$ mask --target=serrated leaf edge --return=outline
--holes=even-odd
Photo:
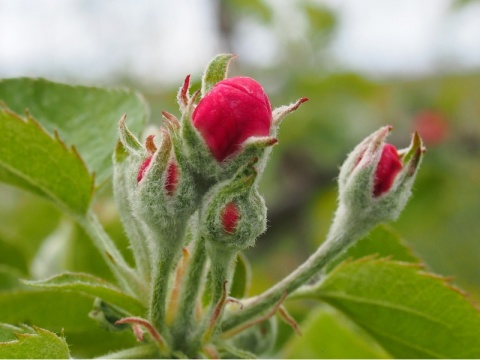
[[[52,140],[60,145],[67,153],[72,154],[79,160],[82,166],[90,177],[90,203],[93,196],[95,187],[95,173],[89,171],[84,160],[82,158],[74,145],[69,149],[65,143],[60,138],[56,129],[54,135],[50,134],[43,126],[26,111],[26,117],[24,118],[10,109],[8,107],[2,100],[0,103],[0,110],[5,112],[13,118],[27,125],[31,124],[35,126]],[[60,204],[62,208],[66,208],[70,212],[69,206],[56,196],[52,195],[52,192],[46,190],[31,179],[27,177],[15,170],[4,164],[1,165],[12,173],[30,183],[35,184],[34,186],[39,188],[44,194],[48,195],[51,199]],[[88,206],[85,212],[85,214],[88,210]]]
[[[0,342],[0,346],[9,345],[11,345],[15,343],[20,343],[22,340],[22,338],[30,338],[43,335],[53,335],[64,341],[66,341],[65,337],[62,333],[61,337],[54,332],[44,329],[34,325],[31,326],[27,326],[35,331],[35,333],[20,333],[14,332],[14,334],[17,339],[4,342]]]
[[[388,263],[398,265],[407,268],[412,268],[417,270],[417,274],[423,277],[435,280],[441,283],[441,285],[459,294],[467,303],[471,305],[474,310],[480,313],[480,309],[477,303],[473,300],[469,294],[451,283],[455,279],[452,277],[447,277],[429,272],[425,270],[425,265],[423,264],[391,260],[390,257],[385,257],[379,258],[375,255],[371,255],[352,260],[347,259],[334,268],[330,273],[329,276],[331,276],[336,272],[341,270],[342,268],[352,264],[359,264],[367,262],[378,263]],[[382,337],[386,337],[408,346],[414,349],[419,350],[430,356],[440,358],[444,358],[445,356],[412,344],[394,336],[379,333],[375,328],[368,326],[358,324],[359,326],[364,327],[369,332],[378,334]],[[450,325],[434,320],[438,323],[448,327]],[[318,287],[322,287],[320,283]],[[433,319],[426,318],[426,319],[433,320]],[[338,310],[343,312],[344,312],[340,309]]]
[[[118,94],[123,93],[126,95],[134,95],[142,105],[144,110],[145,122],[147,122],[151,112],[150,108],[144,95],[138,91],[125,86],[113,87],[103,87],[84,85],[75,85],[53,81],[47,79],[42,77],[27,77],[23,76],[21,77],[17,77],[0,79],[0,83],[14,80],[25,81],[31,83],[36,83],[41,82],[47,84],[52,84],[65,87],[72,89],[103,91],[110,94]],[[95,182],[96,175],[94,171],[90,172],[85,162],[74,145],[72,145],[72,150],[80,159],[90,175],[92,179],[91,194],[92,196],[95,190],[103,184],[96,185]],[[13,114],[17,115],[23,122],[23,118],[18,114],[11,110],[4,101],[0,99],[0,108],[4,108],[8,110]],[[52,136],[35,118],[34,120],[47,135]],[[67,147],[64,142],[59,139],[66,149]],[[28,115],[28,108],[24,110]]]
[[[480,314],[480,306],[472,298],[470,294],[451,283],[456,279],[450,276],[444,276],[426,271],[426,265],[423,263],[416,263],[393,260],[392,261],[390,256],[386,257],[379,257],[375,254],[356,259],[352,259],[350,258],[346,259],[335,267],[329,274],[329,277],[342,268],[351,264],[373,261],[380,263],[392,263],[407,268],[416,268],[418,274],[424,277],[428,277],[438,281],[451,290],[455,291],[468,301],[468,303],[474,307]]]

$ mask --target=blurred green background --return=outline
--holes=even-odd
[[[195,66],[185,66],[185,75],[193,69],[192,78],[198,88],[200,71],[216,52],[232,52],[239,55],[229,74],[251,76],[263,84],[274,107],[289,103],[303,96],[311,100],[285,120],[261,185],[268,207],[268,230],[247,253],[253,267],[252,296],[288,274],[323,242],[336,205],[336,178],[339,167],[349,151],[368,134],[387,123],[395,127],[389,141],[399,148],[406,147],[413,131],[420,131],[428,150],[416,181],[412,198],[398,221],[391,225],[435,273],[454,277],[454,283],[470,293],[474,299],[480,300],[480,64],[460,67],[455,61],[433,66],[424,71],[406,73],[363,71],[341,63],[332,50],[345,21],[338,6],[328,6],[331,2],[299,1],[289,5],[287,15],[273,1],[250,0],[208,1],[210,12],[202,20],[214,37],[199,58],[179,41],[175,42],[178,53],[165,50],[164,57],[186,56]],[[44,201],[8,186],[0,185],[0,263],[16,268],[21,275],[40,277],[62,269],[90,271],[111,279],[107,270],[83,234]],[[140,90],[145,96],[151,108],[151,122],[157,127],[160,123],[160,110],[178,113],[174,97],[182,78],[152,84],[148,76],[134,76],[126,68],[94,80],[82,78],[59,67],[59,74],[48,72],[44,75],[74,82],[127,86]],[[111,197],[110,186],[106,184],[95,204],[111,234],[127,248]],[[478,2],[464,1],[460,2],[444,1],[441,29],[458,13],[478,9]],[[312,304],[291,304],[291,312],[301,321]],[[396,45],[393,41],[383,47],[383,52],[395,51]],[[281,339],[289,337],[292,331],[282,326]],[[170,31],[179,33],[183,25],[181,21]],[[8,2],[0,0],[0,11]],[[188,33],[181,33],[177,38],[188,37]],[[4,287],[12,286],[5,278]]]

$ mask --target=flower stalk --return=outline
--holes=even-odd
[[[417,133],[413,135],[410,147],[396,154],[395,162],[398,157],[401,170],[395,166],[385,166],[384,162],[385,139],[392,127],[384,127],[367,138],[357,146],[347,159],[341,169],[339,180],[339,204],[326,240],[310,257],[293,272],[265,292],[255,297],[245,301],[246,305],[243,310],[232,313],[223,321],[222,326],[223,331],[229,331],[270,308],[280,299],[285,292],[290,295],[301,286],[305,284],[329,263],[339,256],[353,244],[381,222],[395,219],[406,204],[416,172],[421,161],[424,150],[421,140]],[[375,189],[382,180],[390,186],[382,185],[383,195],[376,194]],[[379,171],[379,166],[388,167]],[[392,151],[391,147],[386,147],[387,151]],[[385,178],[378,178],[379,173]]]

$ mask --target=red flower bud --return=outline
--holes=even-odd
[[[386,143],[383,148],[381,156],[375,172],[374,186],[373,193],[374,197],[377,197],[383,193],[389,190],[393,183],[395,178],[402,168],[402,164],[399,158],[397,150],[393,145]]]
[[[242,143],[250,137],[255,136],[269,136],[272,122],[271,106],[268,98],[260,84],[251,78],[245,77],[234,77],[218,82],[200,101],[192,115],[193,124],[201,134],[217,161],[222,161],[229,156],[240,150]]]
[[[236,205],[232,202],[231,202],[226,205],[221,214],[221,219],[225,232],[230,234],[233,233],[237,225],[240,216],[239,211]]]
[[[173,195],[177,185],[179,172],[178,171],[178,165],[173,162],[169,164],[167,171],[166,179],[165,184],[165,189],[168,195],[171,196]]]
[[[147,168],[150,164],[152,159],[152,155],[147,158],[147,159],[143,161],[139,169],[137,177],[137,182],[140,182],[142,179]]]

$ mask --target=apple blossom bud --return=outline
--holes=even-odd
[[[125,219],[132,218],[147,239],[150,248],[158,248],[165,252],[169,251],[178,252],[182,244],[184,227],[192,213],[196,210],[200,196],[196,188],[187,163],[181,152],[181,143],[177,135],[178,125],[172,115],[165,127],[161,129],[161,139],[158,147],[153,141],[153,136],[148,136],[144,146],[129,132],[123,119],[120,124],[120,142],[127,155],[121,155],[125,158],[121,164],[117,161],[115,166],[116,170],[115,186],[117,199],[125,199]]]
[[[152,159],[152,155],[151,155],[141,163],[138,173],[137,178],[137,182],[139,182],[143,179],[145,171],[150,164]]]
[[[176,189],[179,179],[179,171],[177,163],[171,162],[168,167],[164,186],[166,191],[169,196],[173,195]]]
[[[376,169],[373,190],[373,195],[376,197],[389,190],[394,182],[395,178],[402,168],[402,164],[401,164],[397,150],[393,145],[387,143],[384,145],[381,156]]]
[[[220,81],[200,101],[192,115],[193,124],[202,135],[214,157],[220,162],[240,150],[242,144],[250,137],[261,137],[269,135],[272,122],[272,112],[269,100],[260,84],[249,77],[235,77]]]
[[[339,177],[339,202],[343,212],[362,220],[363,224],[373,227],[380,222],[396,219],[404,207],[411,193],[411,187],[423,154],[424,150],[420,137],[415,133],[409,148],[399,151],[392,145],[384,142],[392,128],[387,125],[369,136],[354,149],[342,166]]]
[[[231,202],[226,205],[221,214],[221,219],[223,226],[225,232],[230,234],[234,232],[238,222],[240,215],[238,208],[233,202]]]
[[[201,187],[209,188],[215,183],[232,177],[240,167],[247,163],[253,158],[258,158],[257,172],[260,176],[263,170],[271,148],[277,142],[276,135],[278,126],[283,118],[288,114],[296,110],[307,99],[303,98],[288,106],[283,106],[272,111],[270,102],[261,85],[256,81],[248,77],[240,77],[226,78],[229,63],[235,56],[227,54],[220,54],[213,59],[207,67],[203,77],[201,90],[189,96],[189,76],[185,80],[184,85],[180,88],[177,99],[182,113],[181,124],[181,137],[184,144],[184,151],[192,169],[197,173]],[[195,107],[195,101],[201,95],[199,103]]]
[[[259,159],[254,159],[249,163],[241,168],[233,178],[219,183],[211,189],[209,194],[207,194],[208,201],[204,204],[205,219],[202,231],[208,243],[212,246],[233,252],[245,249],[253,245],[256,239],[266,229],[266,209],[263,198],[259,195],[255,185],[255,181],[257,174],[253,165]]]

